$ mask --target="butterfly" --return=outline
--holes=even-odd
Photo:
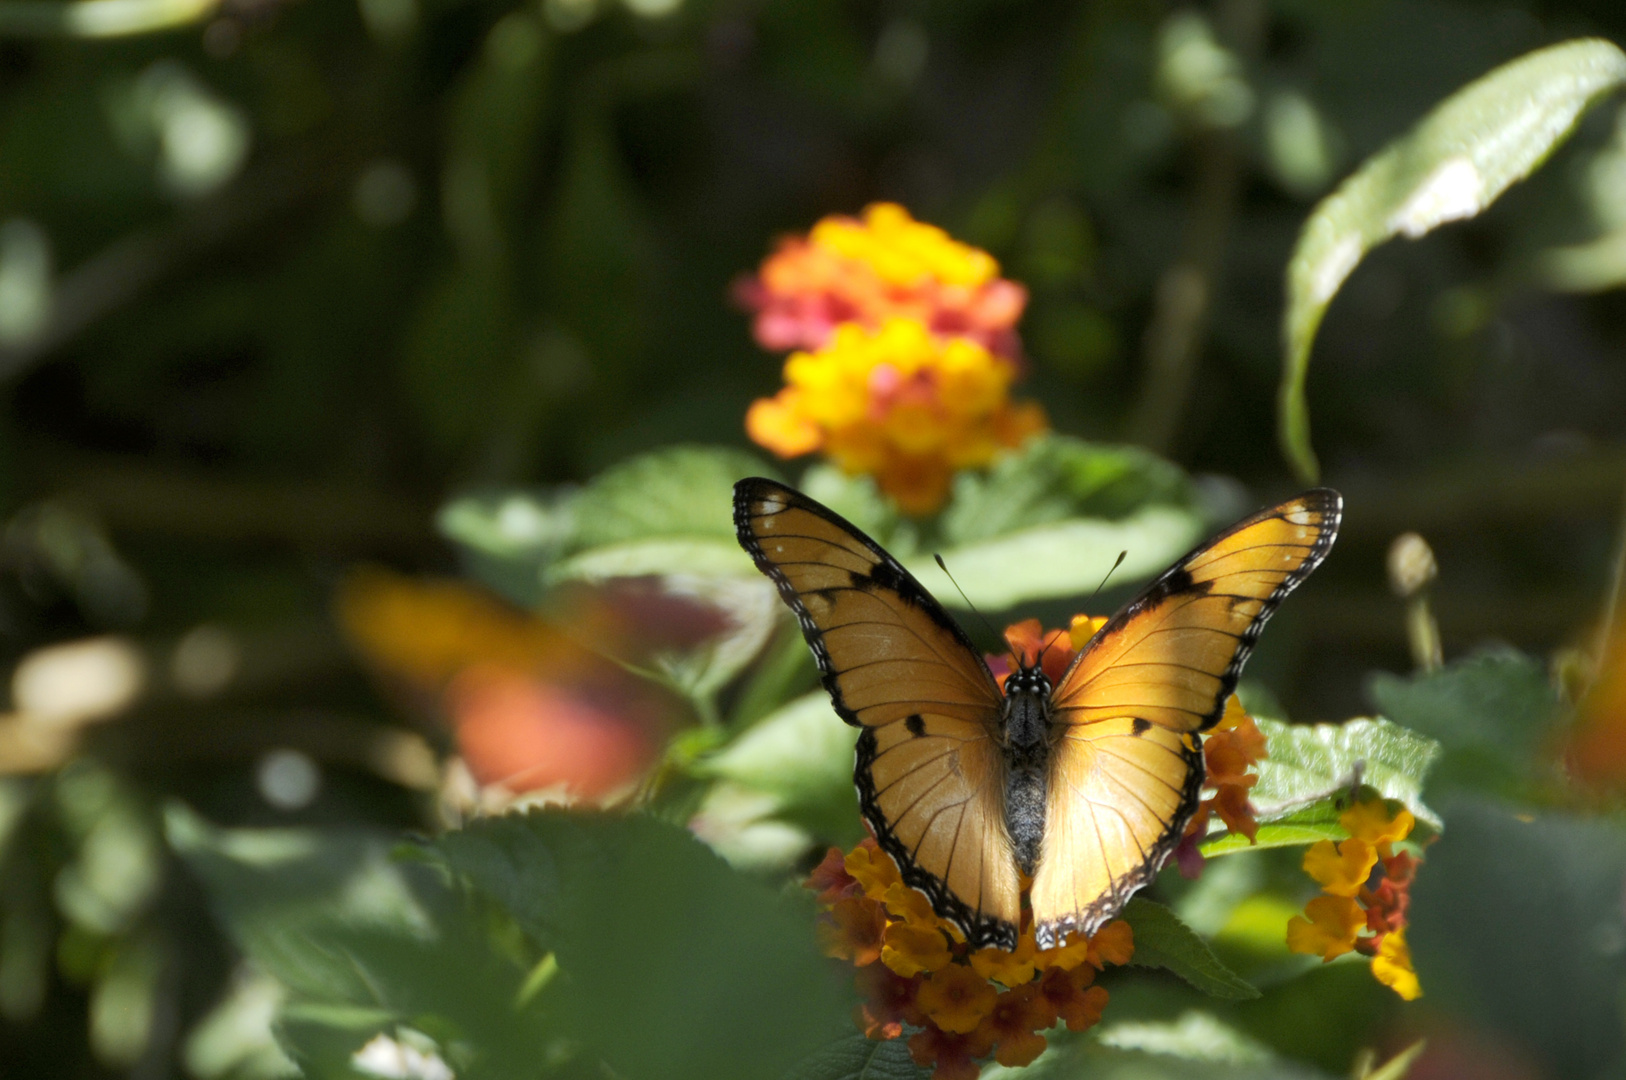
[[[1280,603],[1324,558],[1337,534],[1343,499],[1331,489],[1314,489],[1244,519],[1180,559],[1111,617],[1084,646],[1055,685],[1020,657],[1002,689],[966,633],[906,569],[863,532],[817,501],[770,479],[748,478],[734,486],[737,539],[795,613],[838,716],[860,729],[854,774],[862,816],[902,874],[975,947],[1015,949],[1025,877],[1031,880],[1029,894],[1038,945],[1048,949],[1073,932],[1093,934],[1153,877],[1178,844],[1198,802],[1205,771],[1200,735],[1218,721],[1265,622]]]

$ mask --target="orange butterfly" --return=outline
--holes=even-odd
[[[1090,934],[1117,914],[1133,893],[1151,880],[1177,845],[1198,801],[1204,770],[1199,734],[1217,722],[1261,629],[1280,601],[1322,561],[1336,536],[1343,500],[1331,489],[1313,489],[1243,520],[1180,560],[1116,613],[1088,642],[1053,689],[1038,665],[1017,667],[1001,690],[971,640],[910,573],[861,531],[818,502],[772,480],[751,477],[734,487],[738,540],[795,612],[838,715],[861,731],[855,771],[861,813],[908,883],[926,895],[939,915],[958,926],[972,946],[1015,947],[1021,915],[1021,874],[1032,878],[1030,896],[1038,944],[1049,948],[1073,931]]]

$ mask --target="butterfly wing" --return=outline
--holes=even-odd
[[[735,519],[739,541],[796,614],[838,715],[860,728],[855,774],[862,814],[909,884],[926,894],[938,914],[956,924],[973,944],[1014,945],[1020,914],[1020,883],[1003,816],[1004,760],[995,738],[1002,708],[1002,694],[983,660],[957,624],[908,572],[862,532],[824,506],[777,482],[753,477],[735,485]]]
[[[1335,538],[1341,515],[1342,497],[1328,489],[1315,489],[1241,522],[1186,556],[1110,619],[1075,660],[1052,694],[1052,721],[1058,732],[1051,759],[1043,850],[1030,895],[1041,946],[1074,929],[1090,934],[1116,914],[1132,893],[1152,879],[1178,843],[1197,803],[1204,773],[1199,734],[1217,722],[1263,626],[1280,602],[1321,562]]]

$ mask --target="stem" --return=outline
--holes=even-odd
[[[1626,582],[1626,492],[1623,491],[1616,548],[1607,595],[1596,642],[1595,659],[1600,670],[1605,660],[1610,643],[1621,617],[1623,586]]]
[[[1145,377],[1130,425],[1134,439],[1159,452],[1168,452],[1179,432],[1193,387],[1230,224],[1235,215],[1241,187],[1241,161],[1228,132],[1204,132],[1197,139],[1198,171],[1192,211],[1181,255],[1160,277],[1155,296],[1154,312],[1144,337]]]

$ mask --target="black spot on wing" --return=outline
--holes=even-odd
[[[920,714],[916,713],[908,716],[905,722],[906,729],[915,737],[921,737],[925,735],[925,728],[923,718]]]
[[[972,949],[994,946],[1007,951],[1016,949],[1017,927],[1011,923],[972,908],[951,893],[944,881],[915,864],[911,852],[893,831],[892,824],[881,811],[871,769],[876,758],[877,742],[874,730],[866,728],[860,735],[857,743],[854,779],[859,797],[861,815],[869,825],[879,845],[896,863],[904,882],[927,897],[937,915],[951,922],[960,929]]]
[[[1140,736],[1151,729],[1152,725],[1151,722],[1141,717],[1133,717],[1131,724],[1131,733],[1135,736]]]

